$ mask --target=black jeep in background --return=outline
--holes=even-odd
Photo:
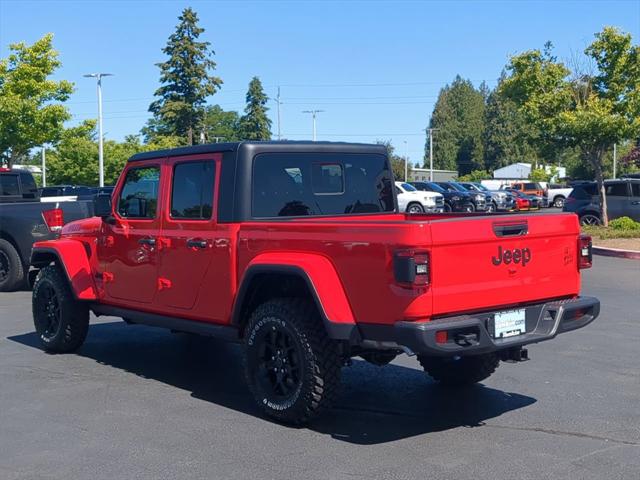
[[[472,202],[471,196],[468,192],[463,192],[447,190],[437,184],[432,182],[417,181],[415,182],[408,182],[418,190],[423,191],[427,191],[439,193],[444,196],[445,207],[445,211],[462,212],[472,212],[476,210]]]
[[[607,203],[607,213],[610,220],[625,216],[640,222],[640,179],[629,179],[611,180],[605,180],[605,192]],[[566,201],[562,211],[576,213],[579,217],[582,225],[598,225],[602,223],[596,182],[585,182],[576,184]]]

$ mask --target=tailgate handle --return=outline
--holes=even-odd
[[[493,224],[493,230],[495,234],[499,237],[522,236],[528,234],[528,225],[526,221],[521,223],[499,224]]]

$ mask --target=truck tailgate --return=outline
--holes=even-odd
[[[433,297],[433,316],[459,312],[469,312],[579,294],[580,278],[577,266],[577,238],[579,234],[579,227],[576,216],[571,214],[533,215],[451,218],[430,222],[433,246],[431,253],[431,277]]]

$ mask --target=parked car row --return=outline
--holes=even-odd
[[[483,212],[490,213],[498,211],[529,210],[528,204],[519,209],[513,193],[506,191],[492,191],[477,182],[434,182],[419,181],[406,183],[396,182],[401,185],[407,185],[414,188],[419,194],[435,194],[442,197],[442,208],[437,211],[452,212]],[[422,211],[431,211],[426,208]]]

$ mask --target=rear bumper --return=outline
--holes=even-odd
[[[593,297],[577,297],[579,298],[524,306],[526,322],[526,333],[506,338],[493,338],[490,333],[494,314],[505,310],[442,318],[425,322],[400,321],[389,326],[370,328],[360,325],[363,339],[377,341],[392,341],[419,354],[438,356],[473,355],[498,351],[553,339],[558,334],[581,328],[592,322],[600,313],[600,301]],[[445,343],[437,343],[436,332],[447,331],[449,340]]]

